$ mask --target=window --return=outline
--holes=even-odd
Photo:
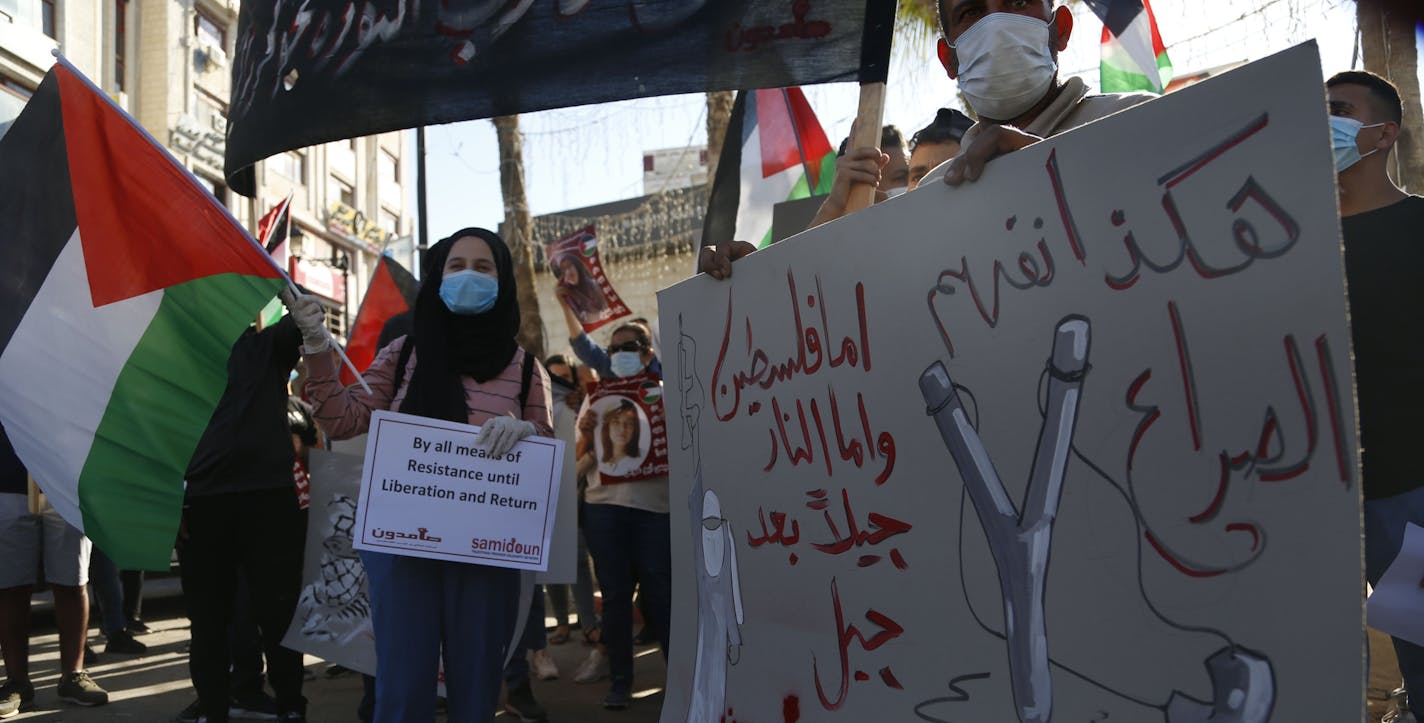
[[[399,236],[399,216],[387,210],[383,209],[381,212],[381,228],[391,237]]]
[[[4,136],[15,117],[19,115],[31,94],[29,90],[8,78],[0,75],[0,137]]]
[[[115,90],[122,92],[126,91],[127,27],[127,16],[129,4],[129,0],[114,0],[114,82]]]
[[[225,39],[225,29],[220,23],[201,11],[195,14],[195,35],[200,46],[206,46],[215,48],[219,50],[225,50],[226,46]]]
[[[43,33],[50,38],[57,39],[56,28],[56,0],[41,0],[41,28]]]
[[[643,167],[645,173],[652,173],[655,169],[654,157],[650,154],[645,154],[643,157]]]
[[[350,185],[338,180],[333,179],[338,191],[340,202],[348,207],[355,208],[355,201],[354,190]]]
[[[270,157],[266,162],[268,168],[285,178],[300,184],[306,184],[306,154],[301,151],[291,151]]]
[[[400,178],[399,173],[399,161],[391,152],[383,149],[380,155],[379,162],[379,179],[381,184],[389,184],[398,183]]]
[[[228,204],[228,191],[227,187],[222,181],[207,179],[211,191],[218,202],[225,206]]]

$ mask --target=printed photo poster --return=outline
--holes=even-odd
[[[673,619],[663,723],[908,721],[993,723],[1274,723],[1360,721],[1365,697],[1360,474],[1340,228],[1319,54],[1307,43],[995,159],[978,180],[954,188],[938,182],[805,232],[740,260],[730,280],[693,277],[659,294],[669,425]]]
[[[608,485],[666,476],[669,469],[662,382],[655,375],[646,372],[630,377],[605,380],[594,385],[579,413],[580,449],[592,447],[602,484]]]
[[[604,272],[599,255],[594,227],[590,225],[546,245],[547,267],[556,279],[555,293],[573,312],[586,333],[631,313],[612,286]]]

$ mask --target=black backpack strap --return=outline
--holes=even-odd
[[[524,355],[521,374],[521,386],[518,398],[521,415],[526,406],[529,394],[531,390],[531,383],[534,367],[534,360],[531,354],[526,351],[522,350]]]
[[[399,391],[401,384],[404,379],[408,362],[413,350],[414,344],[412,336],[408,335],[403,340],[402,347],[398,354],[398,360],[393,378],[392,397]]]

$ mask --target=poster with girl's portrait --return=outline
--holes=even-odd
[[[546,247],[547,267],[555,278],[555,294],[571,309],[586,333],[594,330],[616,319],[629,315],[630,310],[618,295],[604,273],[598,251],[594,227],[591,225],[550,243]]]
[[[591,447],[596,460],[601,484],[608,485],[668,475],[668,459],[661,382],[655,375],[644,373],[631,377],[610,379],[597,384],[586,400],[580,414],[580,448]]]

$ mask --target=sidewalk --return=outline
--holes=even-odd
[[[92,642],[101,662],[89,670],[95,681],[110,692],[110,704],[94,708],[84,708],[58,702],[54,687],[58,678],[58,638],[51,627],[31,638],[31,671],[37,690],[38,710],[6,721],[80,722],[121,721],[128,723],[160,723],[170,720],[195,699],[188,676],[186,647],[189,635],[187,618],[169,616],[146,621],[153,631],[139,639],[150,647],[145,656],[104,655],[102,642]],[[535,696],[548,710],[551,723],[652,723],[658,720],[666,669],[656,646],[638,648],[635,663],[635,702],[625,711],[607,711],[600,707],[608,682],[582,686],[572,682],[573,672],[589,649],[573,640],[563,645],[549,647],[562,675],[557,681],[533,681]],[[351,672],[332,679],[325,674],[331,665],[310,656],[306,658],[306,669],[316,676],[303,687],[309,702],[308,720],[312,723],[348,723],[356,720],[355,709],[361,695],[361,677]],[[496,719],[499,723],[516,723],[518,718],[502,712]]]

